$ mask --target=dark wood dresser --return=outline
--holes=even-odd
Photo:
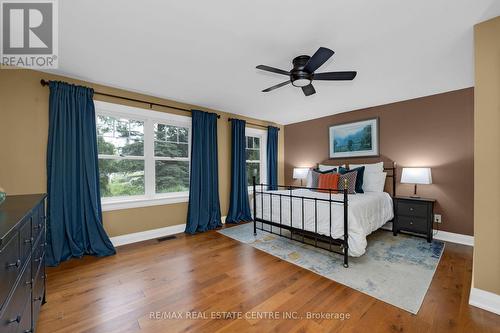
[[[0,205],[0,333],[32,333],[36,331],[36,324],[41,305],[45,302],[45,250],[46,242],[45,211],[45,194],[35,194],[31,195],[23,195],[7,196],[6,200]]]

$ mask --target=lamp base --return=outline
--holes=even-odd
[[[417,195],[417,184],[414,184],[414,191],[413,195],[409,196],[412,198],[415,198],[416,199],[421,197]]]

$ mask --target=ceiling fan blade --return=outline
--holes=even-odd
[[[310,85],[304,86],[302,87],[303,93],[304,91],[305,96],[309,96],[316,93],[316,92],[312,84],[308,84]]]
[[[271,72],[279,74],[288,75],[290,75],[290,72],[276,68],[264,65],[259,65],[255,68],[262,70]]]
[[[313,75],[313,79],[316,80],[352,80],[356,77],[357,73],[356,71],[341,71],[337,72],[332,72],[318,73]]]
[[[304,70],[310,73],[312,73],[327,61],[334,53],[334,51],[324,47],[320,47],[305,65]]]
[[[279,84],[273,86],[266,89],[262,90],[262,92],[269,92],[276,89],[284,86],[291,83],[292,82],[288,80],[288,81],[283,82]]]

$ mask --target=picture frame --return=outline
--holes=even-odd
[[[349,158],[360,157],[379,156],[379,125],[378,118],[374,118],[365,120],[333,125],[329,127],[329,156],[331,159],[338,158]]]

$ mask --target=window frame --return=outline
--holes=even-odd
[[[247,137],[256,137],[260,139],[260,178],[260,182],[267,185],[267,130],[263,129],[259,129],[251,127],[245,127],[245,141]],[[249,193],[253,193],[253,186],[249,184],[248,189]],[[256,163],[258,161],[252,160],[245,160],[245,163],[252,162]]]
[[[191,117],[162,112],[118,104],[99,101],[94,101],[96,120],[99,115],[117,118],[121,117],[132,120],[140,121],[144,122],[144,157],[130,156],[104,155],[99,154],[97,158],[106,158],[123,160],[127,159],[132,160],[144,160],[144,173],[145,191],[144,195],[123,196],[111,197],[101,197],[102,210],[107,211],[125,209],[186,202],[189,200],[189,191],[166,193],[156,193],[156,175],[155,164],[156,160],[189,161],[189,174],[191,169],[190,163],[191,151],[191,136],[192,124]],[[188,130],[188,158],[155,157],[154,149],[154,124],[157,123],[187,128]]]

